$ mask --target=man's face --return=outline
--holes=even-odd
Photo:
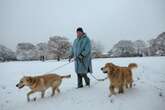
[[[77,37],[81,37],[83,34],[83,33],[79,31],[75,32],[77,33]]]

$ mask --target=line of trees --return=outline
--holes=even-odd
[[[54,37],[50,37],[48,42],[47,43],[41,42],[43,43],[39,43],[36,45],[34,45],[30,43],[20,43],[17,45],[16,54],[17,60],[48,60],[57,59],[59,61],[61,59],[67,58],[69,55],[69,49],[71,46],[70,42],[69,41],[66,37],[56,36],[52,36]]]
[[[127,40],[122,40],[118,42],[118,43],[114,45],[112,49],[108,52],[108,55],[111,57],[127,57],[144,56],[165,56],[165,32],[164,32],[159,35],[158,36],[157,38],[149,40],[146,44],[144,41],[140,40],[133,41]]]
[[[16,48],[16,52],[14,52],[10,49],[2,45],[0,45],[0,61],[20,60],[22,61],[25,60],[53,60],[55,59],[59,61],[61,59],[65,59],[69,57],[69,52],[71,45],[71,44],[67,38],[65,37],[57,36],[53,36],[49,38],[48,42],[42,42],[35,45],[31,43],[18,43]],[[104,49],[102,44],[99,42],[94,40],[90,41],[92,42],[92,56],[93,58],[112,57],[126,57],[145,56],[165,56],[165,32],[164,32],[160,34],[157,38],[149,40],[147,43],[141,40],[132,41],[128,40],[122,40],[115,44],[112,49],[105,54],[103,52]]]
[[[7,48],[7,47],[0,45],[0,61],[4,61],[17,60],[21,61],[36,60],[43,60],[41,61],[48,60],[56,60],[60,61],[61,59],[65,59],[69,57],[70,53],[71,44],[67,38],[65,37],[57,36],[53,36],[49,38],[48,42],[42,42],[35,45],[31,43],[24,42],[20,43],[17,44],[16,48],[16,52],[14,52],[10,49]],[[93,40],[92,41],[92,56],[95,57],[100,57],[103,49],[103,47],[100,43]]]
[[[145,50],[146,46],[145,42],[141,40],[137,40],[133,42],[134,41],[126,40],[122,40],[120,41],[116,44],[114,45],[112,49],[108,52],[109,54],[109,56],[114,57],[131,57],[140,56],[144,56],[145,54]]]

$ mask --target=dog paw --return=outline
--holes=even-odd
[[[113,103],[114,101],[114,99],[111,99],[110,102]]]
[[[160,91],[159,96],[162,97],[163,95],[162,91],[161,93]]]
[[[30,99],[27,99],[27,102],[30,102]]]
[[[135,87],[136,85],[134,82],[133,86]]]
[[[36,101],[37,98],[35,97],[34,96],[33,101]]]
[[[109,94],[108,98],[109,97],[110,97],[114,94]]]
[[[114,96],[118,93],[113,92],[115,93],[110,93],[109,96],[110,97]]]

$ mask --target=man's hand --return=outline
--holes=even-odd
[[[84,56],[80,54],[78,58],[80,61],[80,62],[84,62],[83,61]]]
[[[69,56],[69,62],[71,62],[72,58],[73,57]]]

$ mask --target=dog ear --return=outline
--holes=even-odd
[[[114,74],[115,73],[114,68],[110,63],[109,65],[109,75],[110,73],[111,77],[114,77],[113,73]]]
[[[114,68],[112,64],[109,64],[110,71],[113,72],[114,72],[115,69]]]
[[[25,79],[29,82],[33,81],[32,80],[32,77],[29,76]]]

